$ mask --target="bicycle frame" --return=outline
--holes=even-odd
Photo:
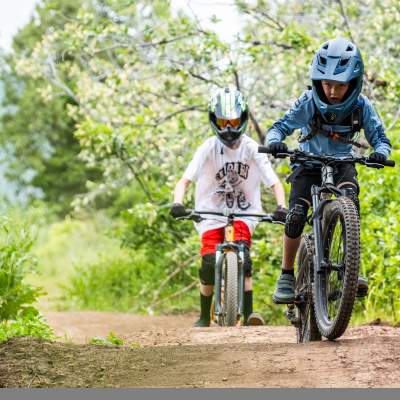
[[[315,252],[313,257],[314,265],[316,268],[317,273],[321,273],[322,269],[326,266],[323,257],[322,228],[322,218],[323,210],[327,203],[331,201],[330,199],[320,199],[320,193],[327,193],[338,196],[344,195],[344,192],[339,189],[334,185],[333,172],[333,167],[325,164],[321,168],[321,177],[322,182],[321,186],[313,185],[311,189],[313,212],[311,216],[311,219],[313,223],[313,228]]]

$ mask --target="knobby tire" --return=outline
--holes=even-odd
[[[297,305],[297,315],[299,324],[296,328],[297,342],[302,343],[313,341],[320,341],[321,337],[316,320],[313,304],[312,288],[313,274],[313,246],[312,241],[309,235],[304,235],[299,248],[297,260],[297,267],[296,292],[302,294],[305,301]]]
[[[342,260],[337,270],[331,269],[325,269],[320,273],[314,272],[314,288],[313,292],[316,320],[320,333],[328,339],[333,340],[341,336],[345,331],[350,320],[357,291],[358,273],[360,261],[360,224],[357,210],[351,199],[344,197],[339,197],[328,204],[324,209],[322,230],[324,257],[331,261],[333,249],[331,248],[336,246],[334,237],[336,227],[340,226],[341,232],[338,248],[339,251],[341,246],[342,254]],[[329,278],[337,277],[338,282],[341,283],[341,289],[332,291],[331,284]],[[337,310],[334,315],[329,315],[329,306],[333,307],[333,301],[337,301]]]
[[[226,272],[224,281],[225,285],[225,289],[224,293],[225,299],[224,303],[225,313],[225,326],[236,326],[238,314],[238,255],[234,252],[227,252],[226,255],[226,266],[225,264]]]

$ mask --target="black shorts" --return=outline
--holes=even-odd
[[[293,180],[291,183],[291,189],[289,197],[289,209],[292,209],[299,199],[305,199],[312,205],[311,189],[312,185],[321,185],[321,168],[304,168]],[[351,164],[340,164],[334,168],[334,181],[335,185],[345,182],[351,182],[356,186],[357,194],[359,193],[359,186],[357,178],[357,172],[355,166]],[[304,205],[304,202],[300,203]]]

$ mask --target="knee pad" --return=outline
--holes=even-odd
[[[344,191],[345,196],[351,199],[355,205],[359,215],[360,213],[360,205],[358,195],[358,191],[356,187],[352,185],[344,185],[340,188]]]
[[[285,233],[289,238],[293,239],[297,238],[302,234],[307,218],[308,204],[304,202],[302,203],[304,204],[296,203],[294,206],[288,213],[285,226]]]
[[[201,267],[199,270],[199,276],[200,280],[203,285],[214,285],[215,281],[215,264],[216,258],[215,253],[210,253],[202,256],[202,262]]]

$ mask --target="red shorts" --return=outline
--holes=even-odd
[[[201,252],[200,251],[201,256],[207,254],[216,252],[216,245],[222,243],[224,239],[224,227],[213,229],[204,232],[201,239],[202,243]],[[251,245],[251,234],[247,225],[242,221],[234,221],[234,241],[245,241],[249,249]]]

